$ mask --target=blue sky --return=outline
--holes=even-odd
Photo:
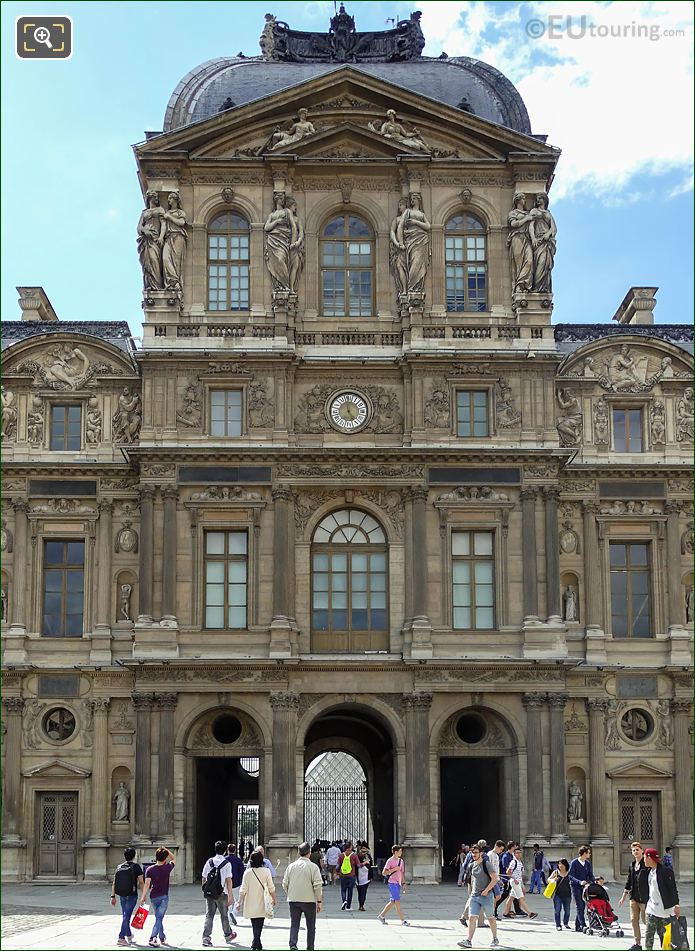
[[[420,3],[352,2],[346,5],[362,30],[385,29],[386,19],[422,9],[427,55],[469,55],[497,66],[517,85],[527,105],[534,133],[548,133],[550,143],[564,150],[550,197],[559,231],[554,281],[556,322],[608,322],[630,285],[659,285],[656,322],[691,322],[693,310],[692,131],[692,4],[581,2],[533,3],[424,0]],[[142,204],[131,146],[144,138],[144,130],[160,130],[168,98],[183,74],[205,60],[242,51],[256,56],[265,12],[271,11],[296,28],[326,30],[333,2],[62,2],[58,4],[2,2],[2,312],[5,319],[19,318],[15,285],[42,285],[62,319],[125,319],[139,333],[141,281],[135,245],[135,228]],[[72,15],[74,26],[74,55],[69,61],[33,62],[16,60],[13,48],[16,15]]]

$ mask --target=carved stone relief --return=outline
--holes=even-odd
[[[368,123],[368,129],[373,132],[408,148],[430,154],[431,149],[421,137],[418,130],[414,126],[407,131],[405,126],[398,122],[395,110],[387,110],[386,119],[382,122]]]
[[[610,504],[601,506],[599,512],[604,515],[650,515],[659,514],[660,510],[647,501],[634,501],[636,500],[623,501],[617,500]]]
[[[662,749],[668,749],[672,748],[674,738],[673,729],[672,708],[669,700],[659,700],[656,704],[656,717],[657,721],[656,744],[657,748]]]
[[[394,479],[404,482],[410,482],[423,479],[425,472],[425,467],[421,465],[385,465],[351,464],[322,465],[318,463],[314,465],[288,464],[279,464],[276,468],[276,474],[280,479],[295,478],[366,479],[371,480]]]
[[[102,414],[98,400],[95,396],[91,396],[87,401],[85,428],[85,439],[88,444],[94,445],[100,442],[102,438]]]
[[[308,489],[293,492],[295,528],[298,536],[303,537],[308,522],[318,509],[326,503],[343,497],[342,490],[325,488],[327,489]]]
[[[683,396],[677,401],[676,408],[676,438],[678,442],[683,442],[690,443],[694,441],[694,411],[693,388],[687,387],[684,392]]]
[[[193,380],[189,380],[186,385],[180,400],[180,407],[177,413],[177,421],[186,426],[200,429],[202,426],[202,387],[199,382]]]
[[[395,535],[399,540],[403,537],[404,521],[403,494],[401,490],[377,490],[373,491],[360,492],[360,497],[370,501],[384,512],[388,519]]]
[[[443,502],[473,501],[480,502],[509,502],[509,497],[506,493],[498,491],[486,486],[477,487],[475,486],[460,486],[438,496],[436,502]]]
[[[30,400],[30,407],[27,418],[27,437],[30,444],[35,446],[42,445],[44,437],[44,414],[45,410],[44,401],[38,396],[34,394]]]
[[[302,107],[298,112],[298,118],[290,124],[289,128],[285,130],[276,127],[270,137],[266,146],[262,147],[260,151],[281,151],[301,140],[316,133],[316,129],[312,122],[308,119],[308,110]]]
[[[361,430],[379,433],[389,433],[401,431],[403,419],[398,398],[394,390],[372,384],[350,383],[346,381],[343,388],[352,388],[367,395],[372,404],[372,413],[369,421]],[[314,433],[326,432],[331,428],[325,411],[326,401],[336,390],[335,383],[317,384],[299,398],[297,412],[295,418],[295,428],[297,432]]]
[[[593,411],[594,437],[594,443],[598,445],[607,445],[609,441],[609,409],[606,401],[602,396],[595,402]]]
[[[3,517],[0,527],[0,551],[4,552],[11,553],[13,549],[13,533],[7,526],[5,519]]]
[[[692,555],[695,550],[695,540],[692,521],[690,522],[681,537],[681,553],[685,555]]]
[[[556,426],[558,431],[561,446],[566,447],[578,446],[582,443],[583,427],[583,417],[579,402],[570,388],[560,388],[557,394],[557,400],[560,408],[564,411],[564,415],[558,417]]]
[[[35,385],[42,385],[57,391],[74,391],[84,387],[96,385],[96,376],[122,376],[124,372],[105,362],[96,362],[93,356],[89,355],[87,348],[74,347],[64,342],[51,347],[40,358],[25,361],[16,368],[19,373],[32,375]]]
[[[64,516],[71,515],[83,515],[96,516],[96,509],[92,506],[80,502],[74,499],[51,499],[44,503],[34,504],[31,509],[31,514],[58,515]]]
[[[424,405],[424,419],[425,425],[434,428],[448,428],[451,422],[451,403],[449,386],[443,376],[432,380],[430,388],[430,394]]]
[[[247,490],[237,486],[211,486],[206,489],[191,494],[191,501],[227,501],[250,502],[259,502],[264,500],[260,493]]]
[[[267,381],[259,379],[254,374],[247,388],[247,405],[248,423],[250,428],[267,428],[273,426],[275,419],[275,408],[273,400],[269,397]]]
[[[661,400],[656,400],[651,403],[649,410],[650,443],[652,447],[665,444],[666,439],[665,416],[665,409],[664,404]]]
[[[495,386],[495,419],[497,428],[501,429],[517,427],[521,424],[521,413],[515,406],[515,399],[510,385],[503,378]]]
[[[526,195],[520,192],[514,195],[512,209],[508,216],[509,234],[507,239],[512,275],[513,301],[519,304],[529,292],[552,296],[552,273],[556,248],[557,227],[554,219],[548,208],[548,195],[544,192],[540,192],[536,195],[535,206],[530,212],[526,210]]]
[[[15,395],[11,390],[6,390],[4,386],[0,386],[0,395],[2,410],[0,433],[2,440],[11,440],[15,438],[17,433],[17,423],[18,415],[15,403]]]
[[[577,554],[581,553],[581,546],[579,537],[572,527],[572,523],[568,520],[562,523],[562,529],[559,535],[559,543],[561,552],[566,555]]]
[[[112,436],[115,442],[133,443],[138,437],[142,421],[142,413],[140,396],[129,387],[125,387],[118,399],[118,407],[112,418]]]
[[[132,521],[125,519],[122,527],[116,535],[114,549],[116,553],[124,552],[127,553],[134,553],[138,551],[138,533],[132,527]]]

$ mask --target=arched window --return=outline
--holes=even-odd
[[[478,218],[468,213],[460,213],[450,218],[445,225],[445,256],[447,312],[479,312],[488,310],[487,293],[487,266],[486,227]]]
[[[385,533],[379,524],[370,514],[354,509],[345,509],[328,514],[316,528],[312,542],[312,644],[313,650],[348,651],[384,649],[388,646],[387,580],[387,549]]]
[[[215,217],[208,227],[208,309],[212,311],[249,311],[249,223],[245,218],[235,212],[226,212]]]
[[[320,248],[321,276],[322,314],[328,317],[372,317],[374,310],[373,302],[374,282],[374,241],[371,229],[363,220],[351,214],[340,214],[329,221],[323,229]]]

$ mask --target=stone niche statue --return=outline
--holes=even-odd
[[[561,445],[565,447],[578,446],[582,442],[583,418],[579,402],[570,389],[564,388],[558,391],[557,400],[560,407],[566,414],[557,418],[557,428]]]
[[[137,248],[143,275],[143,286],[144,292],[163,289],[162,254],[162,248],[165,223],[163,218],[164,214],[157,191],[151,189],[146,192],[146,206],[141,214],[137,228]]]
[[[563,596],[564,616],[565,621],[575,622],[579,620],[578,607],[578,596],[575,588],[571,586],[567,586]]]
[[[304,231],[298,215],[296,203],[293,198],[288,199],[283,191],[273,192],[273,210],[269,215],[264,226],[265,236],[265,259],[271,278],[274,292],[295,294],[298,280],[303,268],[305,253],[305,244]]]
[[[404,126],[398,122],[395,110],[391,109],[387,111],[387,119],[381,123],[368,123],[369,130],[375,133],[400,144],[408,148],[427,153],[431,152],[430,148],[423,140],[415,127],[407,131]]]
[[[128,821],[130,809],[130,792],[125,781],[120,781],[113,797],[114,809],[114,820],[120,822]]]
[[[685,597],[685,619],[687,624],[692,624],[694,619],[695,609],[695,595],[693,587],[692,585],[686,590]]]
[[[124,583],[119,586],[119,620],[131,621],[131,605],[132,585],[128,583]]]
[[[568,786],[568,820],[571,822],[582,822],[582,806],[584,797],[581,788],[575,780],[571,780]]]

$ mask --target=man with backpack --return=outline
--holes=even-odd
[[[229,863],[231,871],[234,901],[238,903],[241,886],[243,878],[245,867],[243,862],[237,853],[237,846],[233,843],[229,843],[227,846],[226,854],[229,859]],[[230,906],[229,911],[229,915],[232,925],[236,925],[237,921]]]
[[[351,906],[353,893],[356,883],[357,869],[361,863],[354,850],[352,841],[348,840],[345,845],[345,849],[340,855],[338,867],[340,877],[341,895],[341,910],[346,911],[352,911]]]
[[[470,852],[473,856],[470,865],[471,879],[471,894],[468,921],[468,937],[458,943],[460,948],[472,948],[472,941],[478,922],[478,915],[482,911],[487,918],[492,935],[491,947],[496,948],[500,946],[497,936],[497,924],[494,914],[494,907],[493,890],[499,878],[498,874],[479,845],[472,845]]]
[[[529,894],[541,894],[541,884],[543,876],[545,858],[544,853],[540,848],[540,844],[533,844],[533,865],[529,890]]]
[[[144,875],[142,866],[134,861],[136,853],[132,847],[127,847],[124,851],[125,862],[119,865],[115,871],[112,883],[111,904],[115,906],[117,896],[120,900],[122,915],[122,921],[117,946],[129,946],[133,938],[130,923],[131,918],[137,904],[138,888],[141,895],[144,888]]]
[[[235,940],[238,935],[231,928],[228,909],[232,906],[234,900],[232,874],[230,856],[225,855],[225,842],[220,840],[215,843],[215,854],[205,862],[202,873],[202,887],[203,895],[206,899],[207,909],[203,931],[202,941],[203,947],[212,947],[211,935],[216,911],[219,913],[225,938],[228,944]]]

